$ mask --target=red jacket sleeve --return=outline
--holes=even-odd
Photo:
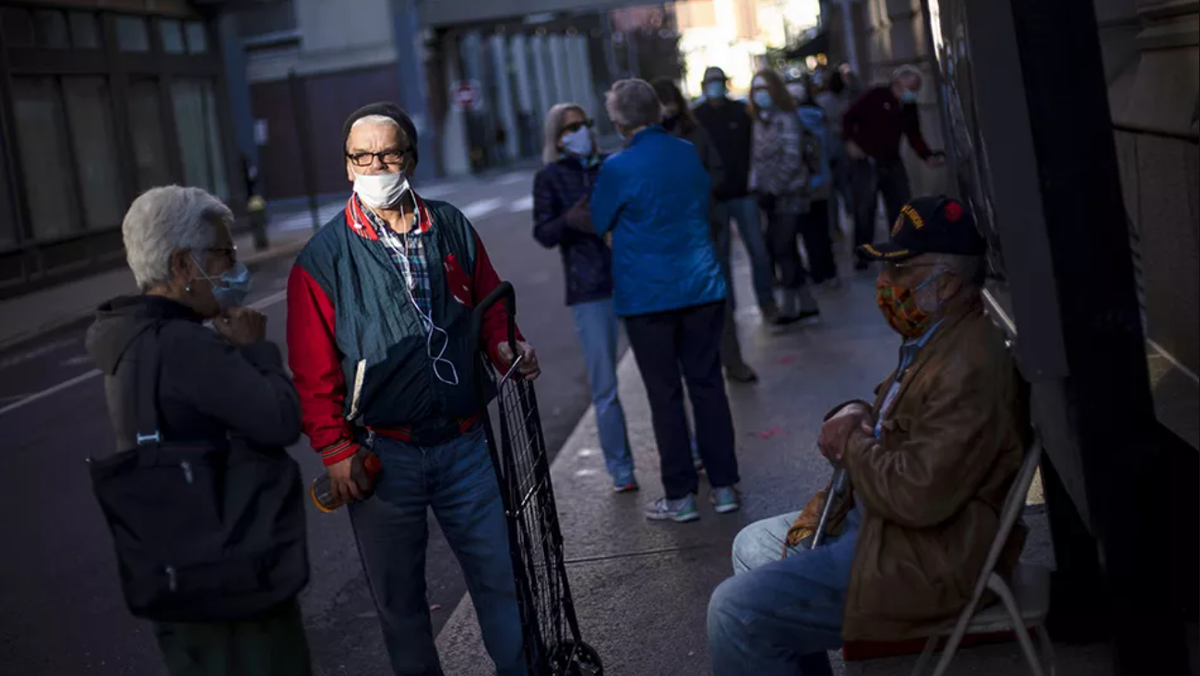
[[[903,129],[914,151],[923,159],[928,159],[933,153],[929,148],[923,136],[920,126],[919,113],[916,104],[905,104],[902,109]]]
[[[330,465],[352,456],[358,449],[343,413],[346,385],[335,340],[335,310],[326,293],[303,267],[295,265],[289,275],[287,291],[288,318],[286,328],[289,364],[300,399],[303,428],[315,450],[321,452],[324,465]]]
[[[503,303],[498,303],[489,309],[482,322],[483,344],[489,358],[498,370],[507,370],[508,365],[501,360],[497,348],[503,342],[507,341],[507,313]],[[476,253],[472,281],[472,294],[476,303],[480,302],[500,284],[501,280],[494,269],[481,239],[475,234]],[[518,327],[516,331],[516,340],[525,341]]]

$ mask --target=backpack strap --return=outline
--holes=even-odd
[[[160,324],[156,323],[140,333],[130,351],[122,360],[128,360],[118,370],[120,410],[124,437],[120,440],[128,448],[137,448],[162,442],[158,404],[158,387],[161,370],[161,347],[159,337]]]

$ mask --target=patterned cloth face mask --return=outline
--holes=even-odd
[[[890,284],[881,280],[877,282],[877,301],[881,311],[892,329],[906,338],[916,338],[924,334],[931,324],[932,316],[920,307],[916,298],[917,292],[941,276],[942,272],[938,272],[914,287],[908,287]]]

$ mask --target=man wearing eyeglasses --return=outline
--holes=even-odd
[[[394,674],[442,674],[434,642],[425,587],[426,516],[430,507],[461,564],[478,616],[486,646],[500,676],[527,674],[503,508],[481,425],[470,333],[472,308],[500,283],[482,242],[464,215],[452,205],[420,198],[408,181],[417,163],[417,132],[408,114],[392,103],[375,103],[357,110],[343,125],[346,174],[354,189],[343,210],[312,239],[299,256],[288,282],[288,327],[289,361],[301,402],[305,431],[327,468],[333,493],[348,506],[365,571],[376,603]],[[506,334],[507,316],[498,305],[485,317],[483,344],[492,362],[502,370],[515,361]],[[520,376],[533,379],[541,373],[534,350],[521,341]],[[369,449],[383,464],[376,483],[362,475],[362,457]]]
[[[773,674],[832,675],[827,653],[848,640],[897,641],[929,636],[957,616],[966,605],[999,527],[999,512],[1022,462],[1028,423],[1016,368],[1001,336],[980,309],[984,243],[963,204],[945,197],[925,197],[903,205],[888,243],[860,246],[860,254],[885,263],[877,281],[877,302],[889,326],[902,337],[898,367],[875,391],[874,401],[856,400],[836,407],[827,415],[817,440],[821,455],[847,471],[850,487],[832,506],[828,528],[819,548],[810,547],[829,489],[820,492],[802,511],[754,523],[736,537],[733,548],[734,577],[721,584],[712,595],[708,615],[709,642],[714,676]],[[1010,575],[1023,545],[1024,529],[1016,528],[996,572]]]

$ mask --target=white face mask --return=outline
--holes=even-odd
[[[409,181],[405,172],[366,175],[355,172],[354,190],[361,200],[370,207],[378,209],[390,209],[396,206],[410,189]]]
[[[573,132],[563,135],[561,140],[564,150],[577,157],[585,157],[590,156],[593,150],[593,142],[590,129],[583,127]]]

